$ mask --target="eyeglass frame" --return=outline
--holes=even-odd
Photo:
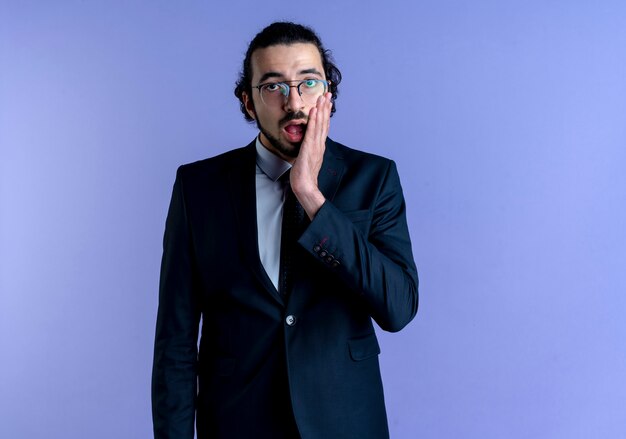
[[[268,85],[272,85],[283,84],[288,87],[289,93],[283,97],[286,103],[291,93],[291,89],[295,87],[297,90],[299,96],[302,100],[302,93],[300,90],[300,86],[307,81],[313,80],[319,82],[323,83],[325,86],[325,93],[329,90],[330,85],[333,81],[314,78],[308,78],[303,80],[281,81],[277,81],[275,82],[271,81],[262,83],[251,87],[258,90],[262,100],[265,105],[267,105],[262,97],[261,88]],[[298,85],[292,85],[289,83],[293,83],[298,81]]]

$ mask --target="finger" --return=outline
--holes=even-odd
[[[328,95],[328,103],[327,105],[328,111],[327,128],[327,132],[329,129],[330,123],[330,119],[332,112],[332,108],[333,104],[332,99],[332,93],[329,92]]]
[[[325,142],[328,133],[330,113],[329,100],[329,95],[327,92],[322,98],[320,104],[319,102],[321,108],[318,119],[320,140],[321,144]]]
[[[327,101],[326,105],[327,107],[327,115],[325,127],[326,128],[325,132],[326,136],[328,135],[330,124],[330,119],[332,108],[332,95],[329,91],[329,93],[327,93]]]
[[[314,117],[314,126],[310,128],[312,128],[312,141],[318,150],[321,140],[322,142],[322,131],[324,124],[324,107],[323,105],[324,101],[323,96],[320,96],[316,103]]]
[[[318,114],[317,118],[319,142],[321,147],[325,143],[328,132],[328,121],[330,114],[328,106],[328,94],[324,94],[317,102]]]
[[[318,108],[314,107],[310,110],[309,114],[307,130],[304,137],[308,140],[314,141],[316,132],[317,125],[317,120]]]
[[[316,131],[315,129],[316,138],[315,140],[318,145],[322,140],[324,121],[324,98],[322,95],[318,100],[316,106]]]

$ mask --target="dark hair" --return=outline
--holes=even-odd
[[[330,81],[329,90],[332,95],[331,100],[332,104],[331,115],[336,111],[335,103],[338,93],[338,86],[342,78],[341,73],[335,65],[329,50],[325,49],[320,39],[311,28],[298,24],[290,22],[276,22],[271,24],[258,33],[250,43],[243,62],[243,67],[236,84],[234,93],[240,102],[240,108],[246,120],[252,122],[254,119],[247,113],[242,95],[245,91],[251,99],[252,93],[252,77],[251,56],[255,50],[282,44],[287,45],[297,43],[310,43],[315,45],[319,51],[321,58],[326,79]]]

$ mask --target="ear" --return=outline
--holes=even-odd
[[[251,95],[250,97],[246,91],[242,92],[242,96],[244,103],[245,108],[250,117],[256,120],[256,114],[254,104],[252,100]]]

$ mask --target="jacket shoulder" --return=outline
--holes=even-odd
[[[181,165],[177,171],[177,179],[190,180],[194,180],[212,178],[222,178],[232,169],[236,166],[241,166],[249,160],[254,160],[254,149],[248,145],[243,147],[231,150],[212,157]]]
[[[349,167],[362,167],[385,170],[391,167],[395,167],[393,160],[379,155],[351,148],[345,145],[329,139],[330,140],[327,145],[329,152],[342,161]]]

